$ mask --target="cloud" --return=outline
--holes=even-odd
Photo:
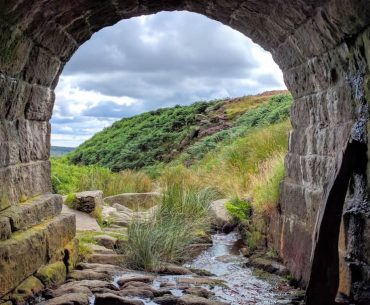
[[[108,27],[93,35],[91,40],[82,45],[66,66],[56,90],[56,103],[52,120],[52,145],[70,144],[77,145],[97,131],[118,119],[161,107],[166,107],[178,104],[189,104],[195,101],[227,97],[233,97],[256,93],[267,90],[285,88],[281,71],[267,52],[240,33],[220,23],[197,14],[185,12],[164,12],[154,15],[144,16],[122,21],[112,27]],[[85,128],[88,124],[94,128]]]

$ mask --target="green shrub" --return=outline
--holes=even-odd
[[[225,206],[229,214],[233,217],[239,221],[241,221],[246,220],[250,218],[252,214],[252,207],[251,203],[240,199],[236,197],[227,202],[226,202]]]

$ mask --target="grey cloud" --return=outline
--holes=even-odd
[[[189,104],[195,101],[245,95],[282,87],[280,77],[266,72],[256,74],[261,64],[252,51],[253,45],[250,40],[218,23],[198,14],[180,12],[164,12],[146,18],[144,22],[138,17],[122,21],[93,35],[92,39],[83,45],[66,65],[62,76],[75,78],[74,86],[82,90],[95,91],[108,96],[106,101],[93,104],[77,116],[71,109],[68,103],[79,102],[61,99],[57,94],[55,114],[52,120],[53,134],[87,135],[91,130],[91,119],[97,127],[104,126],[122,117],[128,117],[146,111],[178,104]],[[109,100],[109,96],[120,97],[125,96],[141,101],[130,106],[120,106]],[[245,80],[253,80],[254,86],[247,86]],[[276,72],[276,67],[271,69]]]

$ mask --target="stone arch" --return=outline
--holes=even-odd
[[[0,204],[0,216],[23,200],[51,192],[49,156],[50,128],[49,120],[52,112],[54,100],[54,90],[63,67],[78,47],[100,29],[127,18],[161,11],[185,10],[202,14],[230,26],[246,35],[272,53],[275,60],[283,71],[286,84],[295,100],[292,110],[292,130],[290,134],[289,152],[286,158],[286,176],[281,188],[278,219],[271,226],[272,237],[276,247],[295,277],[305,283],[309,280],[312,238],[318,213],[324,209],[331,182],[336,179],[332,169],[340,169],[342,153],[350,140],[367,145],[367,101],[369,97],[370,35],[370,7],[367,0],[269,0],[265,1],[247,0],[106,0],[68,0],[62,1],[26,0],[0,1],[0,185],[2,193]],[[366,164],[362,165],[351,179],[346,202],[347,246],[348,266],[356,266],[356,276],[348,280],[347,293],[354,297],[363,296],[364,289],[358,283],[369,277],[370,263],[363,252],[369,250],[369,229],[367,195],[367,175]],[[357,238],[351,238],[351,223],[359,231]],[[0,292],[0,296],[13,288],[10,284]],[[356,218],[360,217],[362,225],[360,229],[356,227]],[[18,285],[23,275],[14,279],[14,285]],[[5,220],[4,228],[9,231],[9,226]],[[13,232],[5,233],[1,234],[7,237]],[[30,269],[25,276],[32,274]],[[359,213],[358,205],[363,207]],[[354,207],[357,212],[352,215]]]

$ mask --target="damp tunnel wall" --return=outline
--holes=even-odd
[[[120,20],[161,11],[185,10],[198,13],[219,21],[241,32],[272,53],[275,60],[283,71],[285,82],[294,99],[291,115],[293,129],[290,133],[289,150],[285,160],[285,179],[282,184],[278,212],[270,227],[273,244],[295,277],[304,284],[308,282],[310,274],[312,242],[318,212],[325,206],[325,194],[332,178],[332,169],[338,166],[338,159],[350,139],[367,142],[367,102],[369,98],[370,36],[370,4],[364,0],[269,0],[265,1],[245,0],[211,0],[207,1],[183,0],[106,0],[51,1],[39,0],[0,0],[0,178],[1,195],[0,200],[0,270],[4,270],[0,275],[0,298],[11,290],[35,271],[29,266],[18,267],[16,274],[9,280],[5,279],[6,272],[14,269],[18,259],[9,244],[17,229],[9,225],[8,210],[20,206],[20,201],[51,193],[49,153],[50,149],[50,121],[55,97],[54,90],[63,67],[80,45],[90,38],[93,33]],[[342,253],[343,263],[339,290],[353,298],[365,298],[370,276],[370,230],[367,175],[369,171],[365,165],[362,172],[352,176],[345,206],[345,241]],[[47,260],[40,260],[38,266],[47,263],[53,256],[51,252]],[[22,229],[29,230],[30,224]]]

